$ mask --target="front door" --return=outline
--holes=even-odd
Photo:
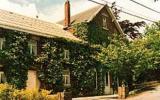
[[[105,82],[105,88],[104,93],[107,94],[111,94],[112,93],[111,90],[112,92],[111,85],[110,72],[106,72],[104,76],[104,82],[105,80],[104,84]]]

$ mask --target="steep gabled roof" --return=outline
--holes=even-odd
[[[87,21],[88,23],[102,8],[102,6],[98,6],[94,7],[85,11],[80,13],[73,16],[71,16],[71,24],[74,24]],[[57,23],[63,25],[64,24],[64,20],[62,20]]]
[[[27,17],[22,15],[7,11],[3,10],[0,10],[0,27],[14,30],[25,32],[35,35],[49,37],[66,38],[73,40],[80,40],[74,36],[70,33],[66,31],[63,30],[62,26],[58,25],[54,23],[51,23],[44,21],[34,18]]]
[[[104,5],[101,5],[94,7],[85,11],[80,13],[73,16],[71,16],[71,23],[72,25],[78,23],[85,22],[89,22],[93,20],[93,19],[101,10],[102,9],[105,7],[107,11],[112,19],[112,20],[114,23],[119,33],[124,34],[122,29],[121,28],[114,15],[112,11],[109,7],[108,5],[102,6]],[[63,25],[64,24],[64,20],[57,22],[58,24]]]

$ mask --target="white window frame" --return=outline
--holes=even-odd
[[[5,75],[3,71],[0,71],[0,85],[2,83],[6,83],[6,79]]]
[[[64,84],[63,82],[64,86],[70,86],[70,71],[68,70],[63,70],[63,80]]]
[[[6,38],[1,38],[0,36],[0,50],[3,50],[5,39]]]
[[[30,40],[28,44],[30,52],[30,54],[34,54],[34,56],[37,56],[37,41],[35,40]]]
[[[70,58],[70,54],[69,50],[64,50],[64,58],[65,60],[69,60]]]

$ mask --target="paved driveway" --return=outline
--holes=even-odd
[[[139,95],[129,97],[126,99],[124,100],[160,100],[160,85],[155,87],[151,90],[148,90],[148,91],[138,94]],[[71,99],[73,100],[119,100],[121,99],[117,99],[117,95],[110,95],[106,96],[102,96],[88,97],[76,98]]]
[[[105,96],[100,96],[88,97],[74,98],[71,100],[117,100],[116,97],[117,99],[118,95],[107,95]]]
[[[136,96],[127,98],[126,100],[160,100],[160,86],[157,86],[151,90],[144,92]]]

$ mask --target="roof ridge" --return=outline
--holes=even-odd
[[[102,8],[105,7],[101,5],[97,5],[88,9],[78,13],[71,16],[71,24],[77,22],[78,21],[83,22],[84,21],[88,21],[89,20],[90,21],[93,17],[95,15],[100,11],[98,10]],[[56,23],[63,25],[64,19],[61,20]]]
[[[74,16],[88,11],[93,10],[91,9],[102,7],[102,5],[97,5],[95,6],[90,8],[86,10],[85,10],[73,15]]]

